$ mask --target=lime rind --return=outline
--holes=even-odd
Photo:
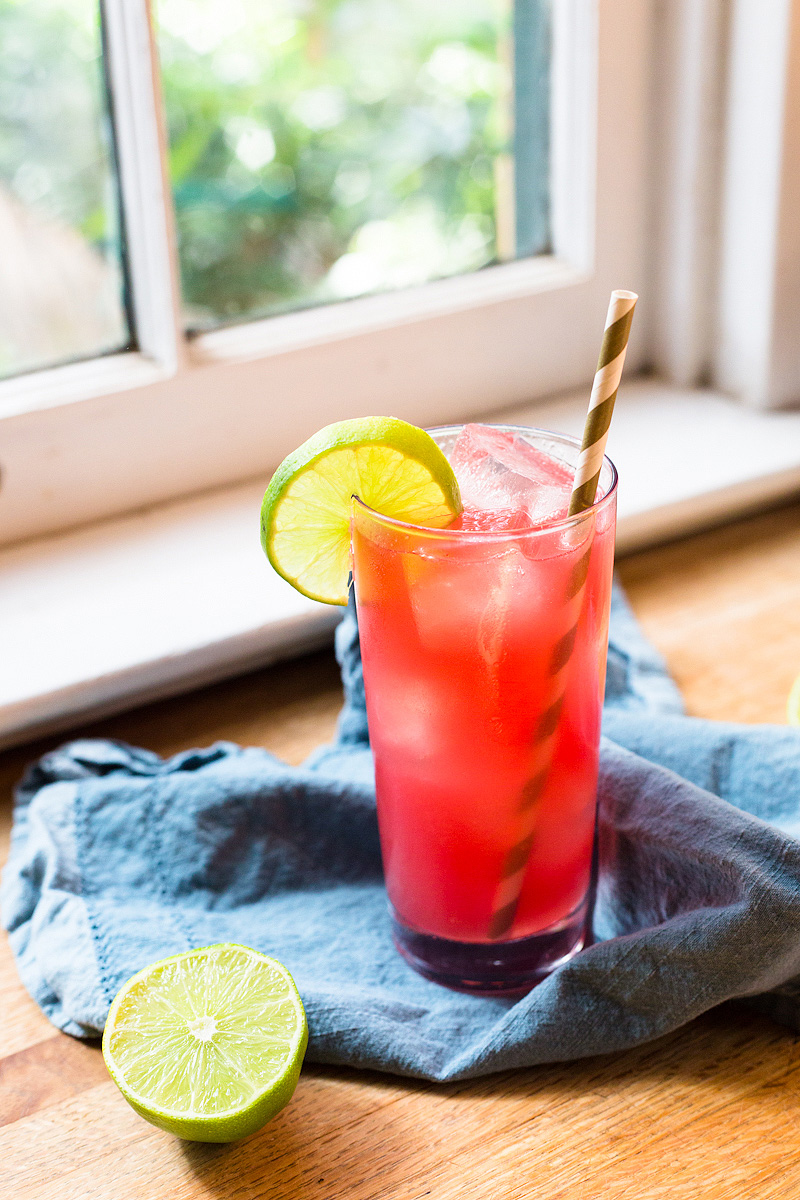
[[[130,1105],[149,1122],[187,1140],[223,1142],[239,1139],[260,1128],[288,1103],[295,1089],[309,1035],[302,1003],[290,974],[280,963],[248,947],[227,943],[186,952],[147,966],[124,985],[111,1006],[103,1037],[103,1053],[109,1072]]]
[[[787,701],[787,720],[790,725],[796,726],[800,726],[800,675],[795,680],[790,691]]]
[[[354,494],[368,506],[387,516],[432,528],[445,528],[461,511],[460,493],[453,469],[428,433],[394,417],[369,417],[339,422],[323,428],[284,460],[271,479],[262,504],[261,535],[263,547],[274,569],[302,594],[325,603],[346,604],[350,561],[350,522]]]

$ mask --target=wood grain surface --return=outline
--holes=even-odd
[[[57,1033],[21,988],[5,938],[0,943],[0,1193],[21,1200],[198,1200],[339,1200],[595,1199],[800,1200],[800,1046],[788,1032],[736,1005],[727,1005],[651,1044],[626,1053],[523,1071],[459,1085],[430,1085],[344,1069],[305,1067],[293,1103],[269,1127],[241,1143],[224,1147],[184,1144],[138,1119],[107,1078],[98,1049]],[[619,568],[638,616],[668,660],[693,714],[726,719],[782,721],[786,693],[800,666],[800,507],[793,507],[628,559]],[[332,735],[341,695],[333,655],[322,653],[81,729],[81,734],[119,737],[166,754],[221,738],[262,745],[294,763]],[[0,755],[0,809],[4,841],[10,827],[10,791],[26,763],[54,743],[55,739]]]

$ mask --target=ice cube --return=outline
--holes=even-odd
[[[461,528],[486,528],[488,523],[478,514],[495,513],[498,521],[488,527],[511,528],[542,525],[566,515],[573,476],[567,466],[532,446],[519,435],[489,426],[470,424],[464,427],[453,448],[450,458],[459,483],[465,511],[459,523]]]
[[[451,555],[404,555],[404,566],[414,620],[420,643],[425,650],[443,654],[462,654],[464,645],[475,646],[482,641],[481,631],[489,618],[498,626],[525,569],[525,559],[516,545],[503,542],[498,546],[480,547],[472,554],[469,542]]]

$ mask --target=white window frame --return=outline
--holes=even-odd
[[[732,13],[729,74],[726,101],[726,148],[723,174],[719,274],[719,306],[713,364],[713,376],[719,386],[761,408],[779,408],[797,405],[800,400],[800,72],[800,2],[796,0],[735,0]]]
[[[780,409],[800,404],[800,219],[800,0],[656,0],[655,37],[660,53],[654,57],[656,105],[654,136],[654,250],[651,362],[662,378],[681,387],[711,386],[757,409]]]
[[[648,202],[650,64],[655,0],[553,0],[552,254],[406,290],[273,318],[186,338],[181,326],[174,224],[165,167],[165,133],[149,0],[106,0],[110,68],[139,350],[31,374],[0,383],[0,541],[10,542],[241,479],[266,475],[289,449],[327,421],[382,410],[425,425],[526,402],[590,380],[609,291],[619,285],[645,294],[649,271]],[[629,372],[646,363],[647,299],[627,356]]]

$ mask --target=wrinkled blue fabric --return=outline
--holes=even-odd
[[[123,981],[149,962],[192,947],[223,941],[244,942],[281,959],[294,975],[309,1016],[309,1059],[443,1080],[617,1050],[657,1037],[731,997],[752,997],[766,1011],[796,1028],[800,1000],[800,732],[781,727],[723,724],[687,718],[661,659],[643,638],[620,591],[615,591],[599,791],[599,876],[593,944],[520,1000],[454,994],[423,979],[406,966],[391,945],[382,878],[357,629],[350,611],[335,636],[346,696],[334,745],[319,749],[302,767],[289,767],[265,751],[223,743],[163,760],[150,752],[107,741],[74,741],[29,768],[18,794],[11,853],[0,893],[2,912],[21,977],[54,1024],[80,1037],[101,1031],[111,1000]]]

